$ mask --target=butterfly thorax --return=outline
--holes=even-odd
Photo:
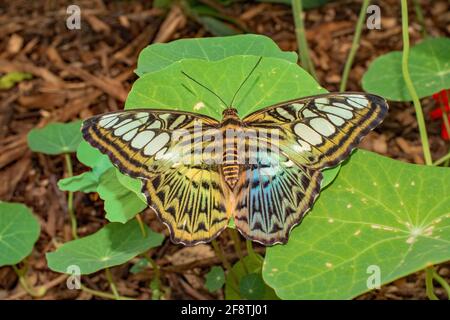
[[[242,122],[238,116],[236,109],[232,108],[227,108],[222,112],[223,118],[221,123],[221,127],[223,134],[224,139],[223,152],[222,170],[223,176],[225,181],[232,190],[237,182],[239,178],[240,169],[240,165],[238,162],[238,142],[235,133],[241,128]]]

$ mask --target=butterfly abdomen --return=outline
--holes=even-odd
[[[222,170],[225,182],[231,187],[229,188],[234,188],[238,180],[240,169],[238,162],[237,146],[234,144],[231,146],[226,146],[223,155],[223,161]]]

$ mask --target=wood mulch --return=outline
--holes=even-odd
[[[82,291],[66,290],[65,276],[50,271],[46,266],[45,253],[55,250],[56,246],[71,239],[65,196],[57,187],[56,182],[65,175],[63,158],[58,156],[51,157],[29,152],[25,137],[30,130],[55,121],[63,122],[86,118],[95,114],[121,109],[132,84],[137,78],[133,72],[139,52],[148,44],[169,41],[181,38],[210,36],[204,28],[186,17],[180,10],[173,9],[168,12],[153,8],[150,1],[77,0],[82,10],[81,30],[68,30],[66,26],[66,8],[73,2],[44,0],[35,1],[17,0],[0,2],[0,75],[12,71],[24,71],[33,74],[33,79],[20,83],[10,90],[0,90],[0,200],[21,202],[33,209],[41,224],[42,232],[33,252],[28,259],[28,281],[35,286],[46,285],[48,289],[43,299],[94,299],[92,295]],[[307,36],[320,82],[329,91],[337,91],[346,56],[349,51],[361,1],[338,1],[306,13]],[[162,282],[165,299],[223,299],[223,292],[209,293],[204,287],[205,275],[212,265],[220,263],[209,245],[202,245],[191,248],[176,246],[167,241],[154,251],[154,256],[162,271]],[[424,162],[413,108],[409,104],[392,103],[389,116],[381,126],[364,140],[361,147],[399,160],[420,164]],[[225,8],[226,12],[251,32],[270,36],[284,50],[297,50],[292,15],[289,6],[247,1]],[[377,1],[382,11],[382,30],[364,30],[347,89],[360,92],[362,75],[375,57],[393,50],[402,50],[399,0],[394,0]],[[363,295],[359,299],[425,299],[424,272],[419,272]],[[90,235],[105,224],[103,205],[96,195],[75,194],[75,204],[80,236]],[[142,299],[151,299],[151,291],[148,284],[152,277],[151,271],[130,274],[130,263],[111,269],[121,295]],[[432,36],[448,36],[450,32],[449,4],[447,0],[422,0],[427,29]],[[27,299],[31,298],[19,286],[17,277],[11,267],[2,267],[0,271],[0,299]],[[427,121],[433,158],[437,159],[448,152],[448,143],[440,138],[440,123]],[[90,288],[110,292],[103,272],[82,278]],[[419,25],[411,8],[410,36],[413,44],[421,39]],[[219,239],[225,249],[230,262],[236,260],[231,239],[225,232]],[[145,216],[146,221],[154,230],[167,233],[166,229],[149,211]],[[443,277],[450,280],[450,263],[443,263],[436,268]],[[435,107],[433,100],[424,98],[423,105],[425,114]],[[74,173],[81,173],[87,169],[77,163]],[[436,293],[443,300],[446,296],[442,289],[437,288]]]

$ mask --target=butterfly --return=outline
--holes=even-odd
[[[323,169],[336,166],[346,159],[364,136],[381,123],[389,110],[385,99],[375,95],[360,93],[329,93],[285,102],[261,109],[241,119],[236,109],[231,106],[224,110],[220,121],[202,114],[164,109],[137,109],[114,112],[95,116],[83,121],[82,130],[84,139],[110,158],[111,162],[124,174],[142,180],[142,190],[148,204],[169,229],[172,242],[177,244],[192,245],[208,242],[217,237],[228,225],[231,218],[242,235],[248,239],[267,245],[287,242],[291,229],[299,223],[312,206],[320,192]]]

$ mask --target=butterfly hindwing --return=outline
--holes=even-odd
[[[244,123],[249,126],[259,128],[274,128],[279,130],[279,142],[281,150],[292,160],[315,169],[321,169],[334,166],[346,159],[362,138],[383,121],[389,107],[384,99],[375,95],[356,93],[331,93],[292,101],[255,112],[244,119]]]
[[[172,242],[190,245],[210,241],[219,235],[221,231],[227,227],[229,218],[229,212],[226,207],[228,198],[217,166],[206,166],[202,165],[192,166],[181,165],[164,171],[143,183],[143,190],[148,202],[162,220],[169,228]]]
[[[297,165],[286,157],[272,149],[269,154],[263,153],[258,154],[258,163],[245,165],[242,170],[241,177],[235,189],[235,208],[234,219],[236,226],[246,238],[268,245],[287,242],[288,236],[291,229],[300,222],[306,213],[310,209],[319,193],[322,176],[320,171]]]

